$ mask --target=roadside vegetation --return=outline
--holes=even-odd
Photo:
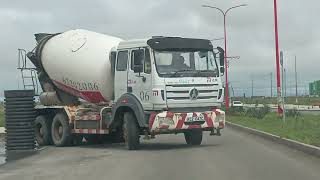
[[[226,118],[227,121],[237,124],[252,128],[273,134],[285,138],[294,140],[308,144],[314,145],[320,147],[320,117],[315,115],[302,115],[298,112],[294,110],[288,111],[286,114],[286,120],[284,124],[281,117],[280,119],[276,113],[270,112],[269,108],[265,106],[264,108],[253,108],[246,110],[239,110],[232,109]]]
[[[286,97],[285,102],[287,104],[305,105],[309,105],[320,106],[320,97],[311,97],[306,96],[302,97],[297,97],[298,103],[296,103],[296,97]],[[246,98],[241,97],[243,98],[238,97],[240,98],[235,98],[235,100],[239,100],[246,104],[277,104],[277,98],[275,97],[262,97]]]
[[[4,107],[2,103],[0,101],[0,127],[3,127],[4,125]]]

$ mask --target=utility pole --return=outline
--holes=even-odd
[[[295,94],[296,98],[296,103],[298,103],[298,94],[297,81],[297,68],[296,59],[296,55],[295,57],[295,92],[296,90]]]
[[[253,98],[253,82],[254,84],[253,79],[252,77],[252,84],[251,82],[252,90],[252,94],[251,98]]]
[[[273,91],[272,78],[272,71],[270,74],[270,94],[271,92],[270,96],[272,99],[273,95]]]
[[[232,85],[231,86],[232,91],[233,95],[233,98],[235,98],[234,89]]]
[[[284,81],[284,71],[285,73],[284,62],[283,51],[280,51],[280,58],[281,72],[282,90],[281,95],[282,93],[282,105],[283,115],[282,113],[283,121],[283,126],[285,122],[285,103],[284,99],[285,101],[284,85],[285,84]]]
[[[284,100],[287,96],[287,81],[286,72],[286,68],[284,68]]]

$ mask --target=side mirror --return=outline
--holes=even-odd
[[[220,67],[220,73],[223,74],[225,73],[225,68],[224,67]]]
[[[221,47],[217,47],[217,48],[219,52],[219,57],[220,71],[221,74],[224,74],[225,70],[225,56],[224,51]]]
[[[144,54],[144,50],[142,49],[137,50],[133,51],[133,69],[135,73],[139,73],[143,72],[143,64],[145,55]]]
[[[225,58],[224,55],[224,51],[221,47],[217,47],[217,48],[219,52],[219,58],[220,66],[224,66],[225,65],[224,62]]]

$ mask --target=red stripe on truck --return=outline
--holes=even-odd
[[[184,123],[186,119],[187,115],[186,113],[182,113],[177,123],[176,129],[182,129]]]
[[[204,113],[204,118],[208,126],[209,127],[213,127],[213,122],[212,118],[207,115],[209,114]]]
[[[151,113],[149,120],[149,129],[152,129],[153,124],[155,120],[155,118],[157,114],[155,113]]]
[[[100,92],[101,91],[81,91],[79,90],[64,84],[65,83],[58,82],[60,81],[53,80],[53,83],[60,89],[70,94],[81,98],[87,101],[94,103],[106,102],[106,101]]]

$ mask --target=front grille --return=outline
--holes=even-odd
[[[218,90],[199,90],[199,93],[205,93],[218,92]],[[167,91],[167,93],[189,93],[189,91],[187,90],[185,91]]]
[[[204,87],[208,86],[209,87],[216,86],[219,84],[176,84],[174,85],[169,85],[167,86],[176,87]]]
[[[167,97],[167,99],[180,100],[185,100],[190,99],[189,95],[188,97]],[[210,99],[217,98],[217,96],[203,96],[201,97],[196,98],[198,99]]]
[[[184,100],[195,101],[195,100],[191,100],[190,95],[189,93],[191,89],[196,88],[198,91],[198,96],[196,100],[206,100],[206,99],[211,100],[216,100],[218,96],[219,92],[219,90],[214,87],[218,85],[216,84],[195,84],[197,85],[192,84],[188,84],[186,85],[167,85],[166,88],[166,96],[167,100]]]

